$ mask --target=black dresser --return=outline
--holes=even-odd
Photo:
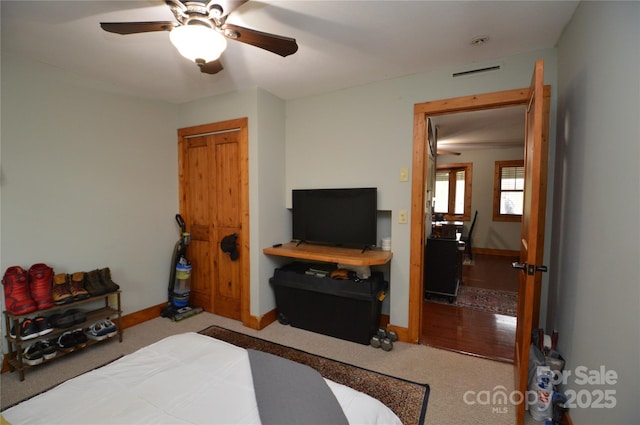
[[[424,293],[425,298],[427,299],[434,295],[449,297],[449,301],[452,303],[457,295],[459,285],[462,283],[462,263],[464,248],[464,242],[449,238],[437,238],[429,237],[426,244],[424,262],[424,277],[423,281]]]

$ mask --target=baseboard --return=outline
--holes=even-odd
[[[472,254],[480,254],[500,256],[514,257],[519,257],[520,254],[519,251],[509,250],[498,249],[484,248],[472,248]]]
[[[249,328],[256,330],[260,330],[277,320],[277,311],[274,309],[261,316],[257,316],[249,315],[249,319],[243,320],[243,325]]]
[[[122,316],[122,328],[125,329],[155,318],[160,316],[161,312],[167,305],[166,302],[139,311]]]

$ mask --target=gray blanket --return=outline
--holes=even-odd
[[[348,424],[348,420],[333,393],[321,375],[313,368],[270,354],[254,350],[248,349],[249,358],[259,413],[262,424],[269,425]]]

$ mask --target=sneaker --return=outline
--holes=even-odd
[[[40,346],[38,347],[41,351],[45,360],[48,360],[54,358],[57,354],[57,348],[56,344],[51,343],[49,340],[43,340],[36,343],[36,344]]]
[[[48,318],[41,316],[39,316],[34,319],[34,322],[36,326],[38,331],[38,335],[41,336],[45,335],[53,331],[53,327]]]
[[[28,273],[19,266],[8,267],[5,273],[2,282],[4,289],[5,305],[6,309],[10,314],[17,315],[27,314],[36,310],[37,306],[36,302],[32,299],[29,288],[28,277]]]
[[[25,319],[25,320],[18,324],[10,330],[10,336],[15,339],[17,339],[16,328],[19,329],[20,340],[28,340],[39,336],[39,332],[36,324],[33,320],[29,319]]]
[[[37,309],[44,309],[52,307],[55,305],[51,294],[53,273],[53,269],[45,264],[41,263],[33,265],[29,270],[29,284],[32,298],[33,298],[37,305]]]
[[[108,319],[96,322],[89,327],[85,332],[87,337],[93,340],[99,341],[115,336],[117,333],[117,329],[115,325]]]
[[[91,296],[84,287],[84,272],[77,272],[72,275],[70,284],[69,285],[70,291],[75,301],[89,298]]]
[[[39,347],[39,343],[35,343],[30,345],[25,348],[22,355],[23,363],[34,366],[43,362],[44,358],[43,354]]]
[[[57,340],[57,344],[60,350],[64,352],[70,352],[74,350],[76,346],[76,340],[72,331],[67,331],[60,335]]]
[[[121,287],[112,280],[111,276],[110,267],[105,268],[97,270],[102,284],[105,288],[108,293],[117,291]]]
[[[60,305],[68,303],[73,301],[73,296],[70,290],[69,284],[70,280],[70,276],[67,274],[58,274],[53,277],[52,299],[56,305]]]
[[[72,334],[76,348],[82,348],[86,347],[88,339],[82,329],[77,329],[72,332]]]

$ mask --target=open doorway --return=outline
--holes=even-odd
[[[513,361],[516,321],[518,281],[518,273],[510,267],[511,263],[518,260],[521,225],[517,212],[503,216],[499,213],[506,211],[504,203],[518,197],[516,192],[500,193],[500,183],[508,173],[500,173],[500,164],[519,164],[524,157],[525,106],[519,105],[506,107],[429,116],[428,123],[431,127],[434,148],[431,177],[433,184],[427,185],[427,202],[425,214],[426,243],[441,244],[441,223],[459,223],[459,236],[466,240],[467,250],[460,256],[458,266],[461,270],[457,297],[445,297],[426,291],[422,312],[420,343],[509,362]],[[523,188],[524,172],[511,175],[514,189]],[[426,247],[425,256],[433,255],[433,248]],[[467,238],[472,227],[474,232]]]

